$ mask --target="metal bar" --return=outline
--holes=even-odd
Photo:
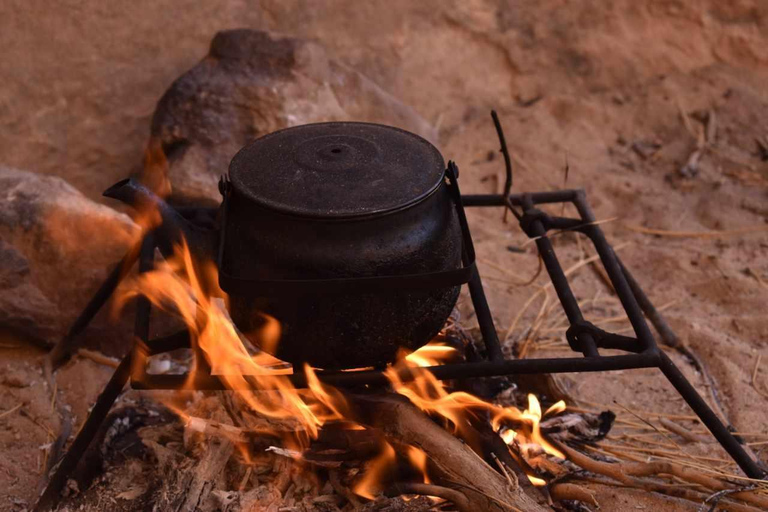
[[[150,304],[146,298],[140,297],[137,302],[135,329],[136,340],[130,351],[123,359],[100,395],[80,431],[49,481],[35,507],[35,511],[49,510],[58,499],[63,486],[75,470],[80,460],[98,431],[112,406],[130,378],[132,372],[136,371],[137,363],[144,363],[146,356],[146,343],[149,333],[149,318]],[[142,239],[140,249],[132,248],[115,268],[78,319],[70,332],[84,329],[87,324],[114,291],[127,270],[136,260],[140,258],[140,272],[151,269],[155,250],[153,234],[149,232]]]
[[[600,355],[598,351],[597,344],[593,337],[589,333],[584,333],[579,337],[579,341],[581,346],[581,350],[585,357],[599,357]]]
[[[531,222],[529,236],[535,237],[538,250],[557,295],[570,324],[572,325],[583,321],[583,316],[577,301],[572,291],[552,246],[550,239],[546,236],[547,231],[541,220],[536,219]],[[581,349],[585,356],[590,357],[599,356],[594,339],[589,335],[583,335],[580,339]],[[525,193],[522,200],[524,211],[528,212],[534,208],[533,198]]]
[[[70,357],[74,349],[74,338],[83,332],[110,297],[124,276],[133,265],[138,257],[138,246],[131,247],[120,261],[113,269],[74,322],[65,336],[57,343],[48,356],[54,371]]]
[[[155,338],[147,342],[148,348],[148,355],[150,356],[185,348],[191,348],[191,340],[189,330],[185,329],[169,335],[161,337]]]
[[[481,281],[480,276],[476,268],[468,284],[470,295],[477,318],[481,333],[489,358],[493,361],[502,361],[504,358],[499,339]]]
[[[472,273],[467,284],[478,321],[488,357],[494,361],[500,361],[504,359],[503,353],[493,319],[476,265],[473,265]],[[470,261],[474,264],[476,257],[474,245],[468,225],[458,181],[458,168],[454,162],[449,162],[446,171],[446,175],[451,185],[451,190],[456,213],[461,227],[463,241],[462,258],[465,267]]]
[[[596,372],[655,367],[659,365],[658,354],[650,353],[615,356],[603,356],[595,358],[566,358],[522,359],[449,364],[422,368],[441,380],[447,380],[520,374]],[[387,386],[390,381],[383,372],[371,370],[346,372],[318,373],[319,379],[324,383],[339,387],[376,386]],[[188,375],[147,375],[142,382],[131,382],[134,389],[180,389],[188,380]],[[196,382],[196,389],[205,390],[221,390],[228,389],[214,376],[211,380]],[[306,387],[306,379],[302,373],[285,376],[297,387]],[[411,372],[403,372],[400,377],[404,382],[413,379],[415,375]],[[270,391],[266,387],[259,391]]]
[[[505,174],[504,195],[509,195],[511,189],[513,184],[513,175],[511,159],[506,142],[504,133],[497,114],[495,110],[492,110],[491,114],[500,143],[500,150],[503,156],[505,165]]]
[[[590,237],[620,301],[634,330],[638,340],[645,350],[653,350],[656,346],[655,341],[632,291],[626,279],[616,256],[599,226],[593,224],[581,230]],[[591,223],[595,222],[595,217],[585,199],[585,195],[582,191],[576,197],[574,204],[585,222]]]
[[[59,464],[34,508],[35,512],[48,511],[59,499],[61,490],[66,482],[70,478],[82,456],[97,433],[112,406],[124,387],[129,378],[131,365],[131,357],[129,353],[121,362],[97,400],[92,410],[69,449]]]
[[[131,379],[138,379],[145,371],[147,358],[150,350],[147,345],[149,336],[151,309],[151,303],[147,297],[140,295],[137,300],[136,307],[134,327],[134,343],[132,347],[132,356]],[[139,262],[139,272],[143,273],[151,270],[154,265],[154,252],[156,246],[154,242],[154,235],[150,232],[145,237],[142,244]]]
[[[511,203],[518,206],[522,205],[522,199],[524,195],[530,195],[534,204],[572,202],[580,190],[573,189],[525,194],[511,194],[508,196]],[[462,195],[462,201],[465,207],[503,207],[507,205],[503,194],[469,194],[467,195]]]
[[[83,426],[53,475],[35,507],[35,511],[48,510],[58,499],[61,489],[76,468],[78,463],[102,424],[112,406],[132,374],[144,368],[147,350],[146,343],[149,333],[150,302],[142,295],[137,301],[134,335],[135,341],[128,354],[123,359],[97,400],[92,410]],[[144,272],[151,269],[153,265],[155,244],[153,234],[150,232],[144,235],[139,252],[134,248],[126,255],[97,293],[104,292],[103,301],[96,307],[96,311],[111,294],[119,283],[126,269],[123,265],[131,265],[139,258],[139,271]],[[90,303],[96,303],[96,296]]]
[[[763,479],[766,475],[765,471],[749,456],[741,445],[719,419],[677,367],[664,352],[659,351],[659,367],[667,378],[726,451],[749,478]]]
[[[652,303],[634,277],[626,267],[618,256],[615,256],[617,260],[633,294],[641,309],[651,323],[664,341],[667,346],[674,347],[679,346],[679,339],[664,318]]]
[[[584,319],[577,301],[569,285],[567,278],[564,273],[552,246],[550,239],[546,236],[547,232],[540,220],[534,220],[531,224],[531,233],[536,239],[537,248],[552,282],[554,288],[571,325]],[[532,208],[532,203],[526,209]]]
[[[643,349],[634,337],[623,336],[603,331],[604,333],[597,343],[598,348],[614,349],[632,353],[639,353],[643,352]]]

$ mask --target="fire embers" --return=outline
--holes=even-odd
[[[542,436],[539,425],[541,417],[563,411],[565,406],[561,401],[543,413],[536,398],[530,394],[526,410],[492,404],[464,391],[453,391],[423,367],[442,364],[460,355],[454,347],[434,342],[410,354],[402,352],[396,363],[387,368],[388,389],[358,389],[344,392],[322,382],[320,373],[305,365],[306,389],[295,388],[290,377],[295,369],[253,346],[241,336],[227,314],[225,293],[208,287],[216,282],[215,267],[194,261],[185,245],[179,246],[171,259],[159,263],[155,269],[126,281],[120,289],[118,305],[139,294],[148,298],[155,306],[182,319],[189,330],[193,348],[205,357],[190,369],[189,388],[203,365],[233,392],[220,393],[228,417],[207,418],[179,404],[178,394],[165,398],[166,404],[184,419],[187,432],[224,439],[238,448],[240,464],[248,469],[279,456],[289,460],[292,466],[317,475],[317,485],[322,486],[327,482],[350,491],[348,499],[374,499],[382,493],[392,493],[393,486],[430,485],[445,478],[445,468],[436,462],[441,446],[426,446],[403,418],[416,414],[433,427],[440,425],[445,436],[459,438],[483,458],[485,454],[481,423],[494,436],[500,436],[509,447],[509,455],[525,469],[534,484],[546,483],[528,461],[546,454],[562,458],[560,451]],[[279,342],[280,328],[276,321],[267,318],[259,335],[267,347]],[[389,410],[397,419],[381,414]]]

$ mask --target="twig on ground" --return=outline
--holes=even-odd
[[[503,221],[506,222],[508,210],[512,212],[519,221],[522,217],[513,205],[509,201],[509,196],[513,183],[513,170],[510,156],[506,142],[504,133],[497,114],[495,110],[492,110],[491,113],[494,125],[499,139],[500,147],[500,151],[503,155],[505,166],[505,181],[503,193],[507,207],[504,211],[503,217]]]
[[[684,421],[688,420],[693,421],[699,421],[698,416],[692,415],[674,414],[636,409],[634,413],[652,417],[663,417],[674,420],[680,420]],[[610,409],[612,405],[580,399],[579,402],[597,409]],[[648,427],[646,422],[644,427],[642,424],[643,428],[647,428],[653,430],[658,430],[652,426]],[[599,412],[599,410],[582,410],[585,412]],[[569,406],[569,410],[573,408]],[[579,410],[573,409],[579,412]]]
[[[696,139],[698,135],[694,129],[689,117],[687,113],[682,104],[680,97],[676,95],[675,99],[681,119],[686,130],[692,137]]]
[[[599,508],[599,504],[593,492],[581,486],[571,483],[557,483],[550,486],[549,489],[552,499],[556,501],[570,500],[574,500],[593,505]]]
[[[384,492],[384,495],[391,498],[406,494],[414,494],[426,496],[435,496],[452,502],[460,512],[472,512],[475,510],[466,496],[459,491],[445,487],[431,484],[415,483],[396,483]]]
[[[500,470],[507,480],[511,488],[513,489],[517,488],[517,482],[513,480],[506,468],[504,464],[501,462],[496,454],[492,452],[491,455],[495,463],[496,463]]]
[[[690,460],[719,463],[731,464],[731,461],[718,457],[712,457],[691,455],[684,452],[667,450],[656,448],[641,447],[625,445],[620,446],[607,444],[601,444],[601,448],[612,453],[616,452],[617,454],[624,455],[623,449],[630,452],[643,453],[659,457],[666,457],[679,459],[682,462],[688,463]],[[679,456],[684,454],[684,458]]]
[[[662,474],[673,476],[690,483],[699,485],[711,491],[734,490],[732,486],[722,480],[706,474],[701,471],[704,467],[696,465],[683,465],[678,463],[666,461],[609,463],[595,460],[555,440],[549,440],[566,455],[569,460],[578,466],[590,472],[606,476],[624,484],[649,490],[657,490],[658,483],[638,477],[656,477]],[[768,509],[768,496],[754,493],[758,488],[747,490],[735,490],[731,497],[750,504]],[[761,489],[765,489],[767,484],[763,481],[733,475],[728,477],[752,482]]]
[[[42,429],[52,438],[56,437],[51,428],[47,425],[38,420],[38,419],[30,414],[24,409],[20,409],[19,412],[21,415],[27,418],[35,424]]]
[[[627,412],[648,425],[670,442],[675,445],[679,452],[689,458],[696,458],[685,451],[677,442],[664,432],[659,429],[649,421],[643,418],[626,407],[619,403],[614,400],[614,403],[625,410]]]
[[[528,286],[534,282],[541,273],[543,267],[543,263],[539,255],[537,269],[533,276],[529,278],[524,277],[510,271],[499,265],[487,260],[477,259],[485,266],[489,266],[498,270],[512,278],[513,280],[495,278],[496,279],[516,287],[523,287]],[[494,276],[484,276],[483,279],[494,279]]]
[[[589,264],[593,271],[603,283],[611,294],[615,295],[615,290],[611,281],[611,280],[603,266],[596,261]]]
[[[576,232],[580,229],[589,226],[594,226],[608,223],[613,222],[619,219],[621,217],[612,217],[610,218],[604,219],[586,223],[570,228],[553,231],[549,233],[531,238],[521,245],[523,247],[527,246],[539,239],[546,237],[551,239],[557,236],[567,233]]]
[[[726,496],[739,492],[755,490],[755,486],[750,486],[737,489],[731,489],[719,491],[707,497],[699,508],[697,512],[713,512],[717,507],[719,502]]]
[[[10,415],[15,412],[21,408],[23,404],[21,403],[20,403],[8,410],[2,413],[0,413],[0,419],[5,418],[5,417]]]
[[[711,439],[705,437],[697,434],[682,426],[666,418],[662,417],[658,420],[666,429],[691,442],[698,443],[706,443],[711,442]]]
[[[654,483],[651,485],[635,485],[627,483],[620,483],[605,479],[585,476],[579,476],[580,480],[595,484],[616,487],[635,488],[650,492],[656,492],[670,496],[685,499],[694,502],[701,502],[706,498],[706,494],[696,490],[691,489],[692,484],[660,484]],[[726,512],[760,512],[758,508],[729,501],[719,503],[719,507]]]
[[[751,385],[759,394],[765,398],[768,398],[768,392],[762,389],[760,384],[757,379],[760,367],[762,356],[762,354],[758,354],[752,373],[751,378]]]
[[[80,356],[89,359],[99,364],[105,365],[116,369],[119,365],[119,361],[113,359],[99,352],[94,351],[86,349],[81,348],[76,352]]]
[[[768,288],[768,283],[767,283],[761,278],[759,274],[754,271],[751,267],[747,267],[746,272],[750,275],[764,288]]]
[[[768,226],[753,226],[729,230],[717,230],[700,232],[686,231],[677,231],[649,228],[633,225],[625,225],[625,227],[631,231],[646,234],[661,236],[683,238],[717,238],[747,234],[751,233],[764,232],[768,231]]]

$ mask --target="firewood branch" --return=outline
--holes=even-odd
[[[724,491],[729,491],[729,497],[768,510],[768,496],[757,494],[748,490],[739,490],[719,479],[705,474],[697,470],[674,463],[665,461],[609,463],[595,460],[561,443],[553,441],[572,463],[588,471],[608,477],[629,487],[641,488],[646,490],[667,493],[664,486],[657,483],[639,477],[650,477],[663,474],[672,476],[689,483],[695,484],[713,492]]]
[[[428,484],[410,483],[396,483],[383,493],[388,497],[394,497],[406,494],[414,494],[439,497],[452,502],[460,512],[472,512],[475,510],[472,506],[468,498],[463,493],[447,487]]]
[[[349,398],[355,409],[356,419],[365,425],[377,428],[396,449],[410,445],[418,447],[426,453],[429,461],[430,477],[434,483],[427,494],[440,490],[433,487],[447,488],[452,493],[440,496],[467,510],[544,512],[543,508],[519,488],[512,489],[507,480],[492,468],[470,448],[434,422],[420,410],[401,397],[394,395],[361,396],[357,395]]]

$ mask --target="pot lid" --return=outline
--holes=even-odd
[[[417,135],[390,126],[352,122],[332,122],[305,125],[285,129],[263,136],[239,151],[231,161],[229,175],[233,189],[261,206],[287,214],[323,218],[347,218],[379,214],[407,207],[420,201],[434,191],[441,183],[445,166],[442,156],[432,144]]]

